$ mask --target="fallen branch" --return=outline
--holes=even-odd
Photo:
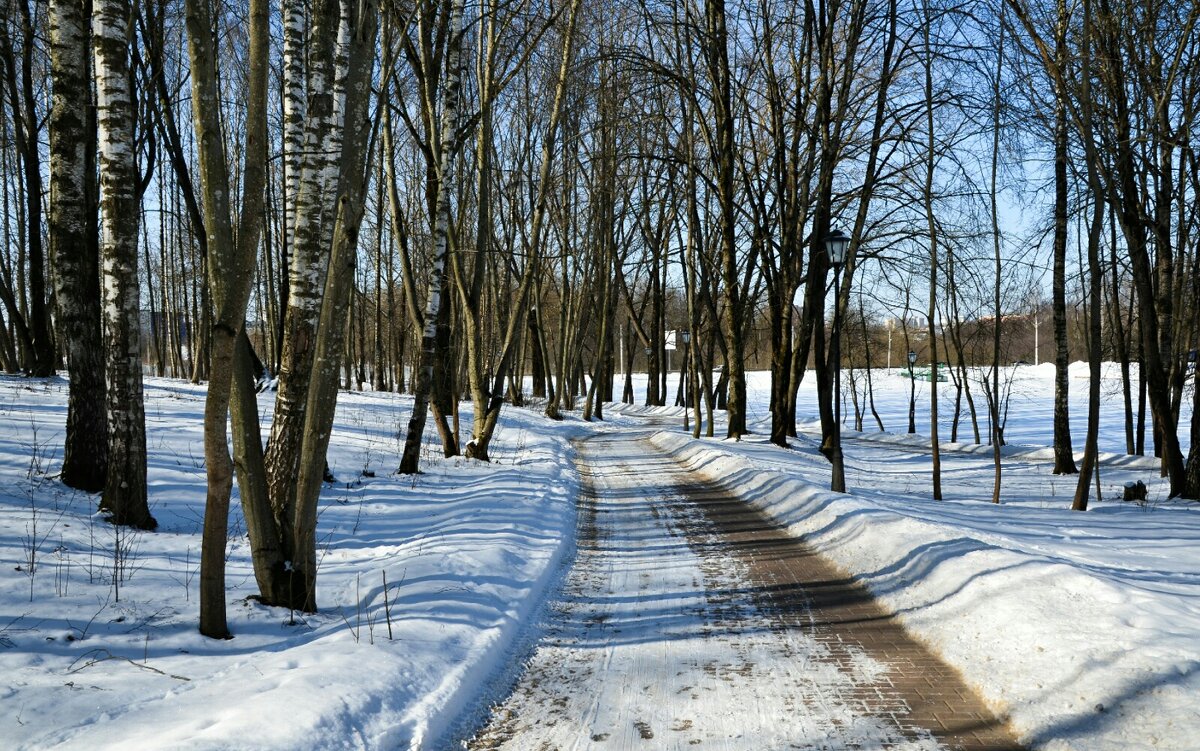
[[[168,673],[148,665],[136,662],[128,658],[114,655],[106,649],[95,649],[81,656],[71,663],[66,674],[74,674],[100,663],[112,660],[124,661],[135,667],[153,672],[163,676],[186,682],[191,678]],[[91,656],[82,666],[74,667],[77,662]]]

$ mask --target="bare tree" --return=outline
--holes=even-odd
[[[250,7],[245,161],[240,215],[235,236],[231,202],[230,162],[223,139],[214,16],[211,0],[186,0],[189,53],[192,73],[193,107],[204,200],[211,294],[215,307],[211,337],[210,374],[205,407],[205,462],[208,485],[201,556],[200,632],[213,638],[229,638],[225,608],[225,558],[229,507],[234,467],[228,448],[226,430],[235,360],[251,290],[263,208],[267,153],[267,82],[269,47],[269,13],[267,0],[252,0]]]
[[[54,277],[59,329],[67,360],[69,380],[68,412],[62,471],[63,484],[90,492],[102,490],[106,479],[108,430],[105,403],[104,355],[100,316],[100,288],[96,178],[96,128],[91,89],[90,19],[86,0],[51,0],[48,11],[52,76],[54,92],[49,123],[50,155],[49,245]]]
[[[129,0],[95,0],[93,22],[100,179],[103,217],[101,228],[103,315],[106,333],[107,411],[109,431],[107,477],[101,503],[117,524],[153,529],[158,525],[148,508],[146,478],[146,448],[142,383],[138,259],[138,240],[140,212],[138,190],[139,179],[134,142],[134,105],[129,85],[129,49],[131,8]]]
[[[37,46],[35,16],[39,9],[28,0],[4,0],[6,21],[0,23],[0,65],[3,69],[11,111],[14,144],[20,160],[20,174],[24,190],[25,250],[27,254],[28,285],[21,288],[28,309],[21,315],[27,328],[26,370],[32,375],[42,377],[53,375],[56,365],[55,344],[52,337],[48,301],[48,286],[45,282],[45,260],[43,230],[41,149],[38,135],[41,117],[34,88],[34,55]],[[9,18],[20,23],[20,61],[9,28]]]
[[[451,0],[447,25],[449,36],[446,52],[447,77],[442,93],[441,136],[441,155],[437,173],[437,193],[434,212],[433,259],[425,310],[421,354],[417,372],[413,411],[410,417],[399,472],[413,475],[419,470],[420,446],[427,414],[433,377],[438,321],[446,305],[443,296],[445,270],[449,247],[450,175],[456,150],[452,146],[457,134],[459,95],[462,77],[461,58],[463,33],[463,0]]]
[[[1055,352],[1054,433],[1054,474],[1073,474],[1077,471],[1073,453],[1069,417],[1069,355],[1067,335],[1066,288],[1066,260],[1068,220],[1069,216],[1067,163],[1068,155],[1067,91],[1062,80],[1055,80],[1054,160],[1054,185],[1055,189],[1052,287],[1052,310]],[[1056,0],[1056,24],[1054,29],[1055,65],[1063,70],[1067,63],[1067,39],[1070,21],[1070,12],[1065,0]]]
[[[580,0],[571,0],[563,36],[561,57],[547,130],[543,143],[536,196],[530,221],[529,254],[516,297],[515,304],[509,311],[505,334],[501,344],[499,361],[496,365],[489,397],[486,402],[477,395],[473,436],[467,456],[488,459],[488,448],[496,428],[503,400],[503,385],[516,355],[517,338],[523,323],[532,285],[540,265],[542,235],[551,183],[550,175],[555,153],[556,138],[567,88],[568,76],[572,66],[574,40]]]

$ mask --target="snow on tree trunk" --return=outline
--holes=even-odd
[[[104,488],[107,462],[107,417],[105,411],[104,350],[101,337],[99,272],[95,202],[95,140],[89,107],[91,98],[89,25],[83,0],[50,0],[48,13],[53,94],[49,124],[50,160],[49,242],[58,311],[58,324],[69,370],[69,397],[62,480],[67,486],[95,493]]]
[[[158,525],[147,508],[146,455],[140,343],[138,263],[139,199],[137,193],[138,176],[133,133],[134,106],[129,88],[130,74],[128,57],[131,9],[130,0],[95,0],[93,22],[102,221],[101,230],[102,281],[107,373],[107,403],[109,430],[107,478],[101,504],[118,524],[153,529]]]

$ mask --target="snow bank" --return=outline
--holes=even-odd
[[[739,454],[745,444],[695,440],[677,433],[659,432],[652,440],[691,468],[715,479],[789,528],[865,584],[902,618],[907,628],[956,666],[998,713],[1009,716],[1022,741],[1038,748],[1107,751],[1135,749],[1194,749],[1200,733],[1200,561],[1200,518],[1194,509],[1140,510],[1128,504],[1087,514],[975,503],[938,503],[906,497],[891,504],[866,498],[831,493],[801,480],[792,472],[763,468],[756,459]],[[999,524],[997,514],[1025,514],[1030,533],[1020,532],[1021,519]],[[1123,547],[1153,538],[1144,550]],[[1072,548],[1073,537],[1096,545]],[[912,439],[882,438],[901,445]],[[1136,528],[1124,537],[1118,530]]]
[[[202,443],[203,387],[156,379],[146,381],[150,500],[160,531],[127,535],[120,542],[128,557],[116,576],[114,529],[94,514],[95,498],[68,490],[55,480],[66,409],[65,381],[0,378],[0,646],[0,745],[6,749],[51,748],[327,749],[332,748],[440,748],[453,723],[477,709],[489,679],[507,668],[546,592],[557,580],[572,546],[578,478],[568,440],[580,423],[552,423],[523,410],[506,409],[489,464],[442,458],[431,427],[423,452],[421,476],[393,476],[401,448],[396,431],[406,424],[412,401],[398,395],[341,393],[329,463],[339,482],[323,487],[319,515],[319,614],[297,615],[246,599],[256,591],[239,504],[232,513],[227,584],[232,641],[211,641],[197,634],[198,557],[205,488]],[[28,566],[30,543],[36,546],[34,576]],[[259,407],[270,417],[270,396]]]

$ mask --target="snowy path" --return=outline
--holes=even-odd
[[[582,500],[578,554],[545,636],[513,693],[495,711],[471,749],[699,749],[1016,748],[1004,731],[945,665],[909,639],[863,590],[719,488],[698,483],[638,434],[598,434],[578,446],[587,487]]]

